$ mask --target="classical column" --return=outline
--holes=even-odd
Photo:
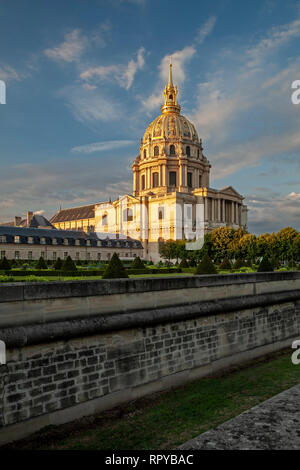
[[[208,219],[208,201],[207,197],[204,197],[204,220],[207,221]]]
[[[218,199],[218,221],[221,221],[221,201],[222,200]]]
[[[231,207],[231,222],[234,224],[235,221],[234,218],[235,204],[232,200]]]
[[[215,208],[215,199],[213,198],[211,198],[211,220],[214,221],[215,219],[215,212],[214,214]]]

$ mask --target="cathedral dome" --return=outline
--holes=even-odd
[[[165,112],[157,117],[147,128],[142,140],[145,145],[149,140],[165,138],[170,139],[177,138],[194,143],[198,143],[199,141],[198,135],[193,124],[187,119],[183,116],[178,113],[172,112]]]

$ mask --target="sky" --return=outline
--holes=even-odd
[[[23,215],[29,210],[42,213],[49,218],[61,207],[66,208],[113,199],[132,191],[131,165],[138,154],[140,141],[149,123],[159,115],[163,97],[163,88],[167,80],[169,55],[173,62],[173,82],[178,85],[178,99],[182,114],[193,122],[203,143],[204,153],[211,164],[211,187],[218,189],[230,185],[243,195],[249,210],[249,231],[255,234],[276,231],[290,225],[300,231],[300,105],[292,104],[292,82],[300,79],[300,2],[288,0],[253,0],[247,3],[236,0],[101,0],[0,0],[0,79],[6,83],[6,104],[0,104],[0,222],[12,220],[15,215]]]

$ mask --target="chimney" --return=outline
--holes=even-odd
[[[33,217],[33,212],[28,211],[27,214],[27,227],[29,227],[32,219]]]
[[[14,221],[14,226],[19,226],[22,220],[22,218],[18,216],[15,216]]]

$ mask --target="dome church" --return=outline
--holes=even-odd
[[[58,229],[77,229],[100,232],[102,237],[104,233],[109,237],[138,239],[143,243],[144,258],[156,262],[160,260],[159,243],[171,239],[195,239],[199,226],[204,234],[220,226],[227,226],[247,228],[247,208],[243,203],[244,197],[230,186],[217,190],[210,187],[210,163],[203,153],[202,141],[192,123],[181,114],[181,108],[177,101],[177,86],[173,86],[172,71],[172,62],[169,66],[169,79],[164,91],[164,102],[161,107],[161,113],[147,128],[141,140],[139,153],[132,165],[133,177],[133,193],[122,196],[116,201],[102,202],[88,206],[69,209],[61,210],[50,221]],[[85,213],[89,215],[87,219],[80,218]]]

